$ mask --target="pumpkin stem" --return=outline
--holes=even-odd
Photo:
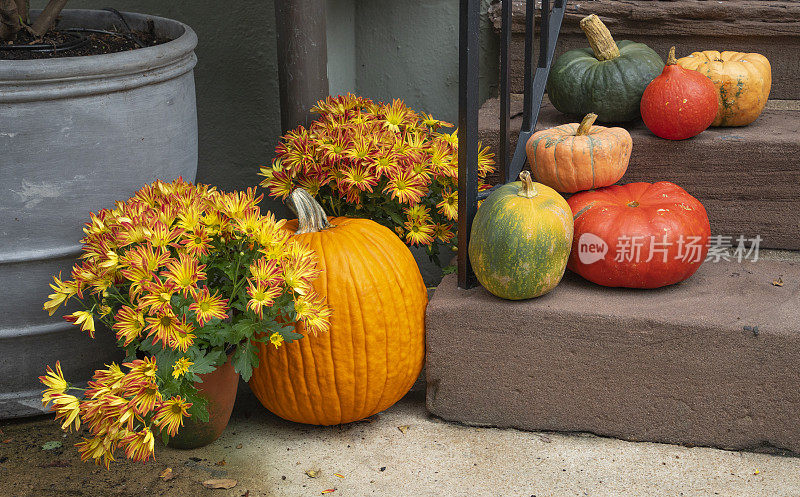
[[[535,185],[531,177],[530,172],[526,171],[522,171],[519,176],[519,178],[523,183],[517,195],[524,197],[531,198],[535,197],[538,193],[536,189]]]
[[[321,206],[305,188],[296,188],[290,195],[287,204],[289,208],[293,211],[298,218],[299,226],[295,234],[317,232],[330,227],[326,214]]]
[[[580,136],[588,134],[593,124],[598,116],[594,113],[588,113],[583,119],[575,132],[575,136]]]
[[[580,27],[584,32],[593,51],[597,59],[601,61],[614,59],[620,56],[620,51],[609,30],[596,14],[592,14],[580,20]]]
[[[666,63],[666,65],[676,65],[677,61],[675,53],[675,46],[672,46],[669,51]]]

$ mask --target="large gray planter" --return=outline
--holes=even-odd
[[[62,271],[65,278],[80,252],[81,231],[90,211],[113,206],[114,200],[125,200],[143,185],[158,178],[169,181],[179,176],[194,181],[197,165],[197,127],[194,79],[196,35],[187,25],[163,18],[127,13],[123,15],[133,29],[145,29],[149,18],[154,21],[156,31],[175,39],[169,43],[117,54],[28,61],[0,61],[0,419],[41,413],[39,376],[59,359],[69,381],[88,381],[94,369],[120,357],[110,331],[99,329],[95,341],[61,318],[62,311],[51,318],[42,308],[52,277]],[[61,25],[104,29],[121,24],[116,16],[106,11],[64,10]]]

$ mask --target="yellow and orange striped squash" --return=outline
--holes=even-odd
[[[526,145],[526,151],[532,172],[535,180],[560,192],[571,193],[612,185],[622,178],[627,169],[632,149],[632,140],[630,135],[624,128],[596,126],[592,125],[597,116],[591,112],[585,116],[581,123],[570,123],[537,132],[530,137]]]
[[[416,262],[408,247],[389,229],[370,220],[339,217],[326,218],[322,208],[305,190],[297,189],[291,196],[299,220],[287,222],[286,228],[295,232],[294,237],[317,252],[322,273],[313,283],[314,290],[325,297],[332,311],[330,331],[288,343],[276,349],[268,344],[259,344],[260,363],[248,384],[266,409],[283,418],[297,422],[320,425],[334,425],[362,419],[390,407],[408,392],[420,374],[425,354],[424,325],[427,291]]]
[[[677,60],[678,65],[687,69],[697,71],[711,79],[719,92],[717,116],[710,126],[745,126],[756,120],[766,105],[771,88],[771,65],[766,57],[757,53],[743,53],[732,51],[701,51]]]

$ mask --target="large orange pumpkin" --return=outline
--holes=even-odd
[[[771,66],[769,60],[761,54],[729,51],[701,51],[679,59],[678,64],[684,68],[697,71],[709,77],[716,87],[719,94],[717,116],[710,126],[742,126],[752,123],[761,113],[767,102],[771,87]]]
[[[625,129],[617,127],[610,128],[592,125],[598,115],[591,113],[586,115],[581,123],[570,123],[537,132],[532,135],[526,145],[526,151],[533,175],[537,181],[560,192],[572,193],[611,185],[617,182],[626,172],[632,149],[632,140],[630,135]]]
[[[424,325],[427,291],[416,262],[408,247],[390,230],[370,220],[340,217],[326,218],[322,208],[305,190],[298,189],[290,196],[299,220],[287,223],[286,227],[296,233],[294,237],[317,252],[322,273],[314,282],[314,290],[327,298],[327,303],[332,311],[330,331],[289,343],[276,349],[268,344],[259,344],[260,363],[249,383],[252,390],[266,408],[281,417],[291,421],[321,425],[340,424],[359,420],[386,409],[405,395],[419,376],[425,356]]]

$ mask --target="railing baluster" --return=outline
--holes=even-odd
[[[557,0],[553,8],[549,9],[549,0],[543,0],[542,7],[542,27],[540,31],[540,37],[549,39],[540,43],[541,49],[539,56],[539,66],[533,76],[530,87],[526,85],[526,91],[525,100],[531,102],[530,107],[525,109],[526,114],[523,118],[523,124],[520,132],[509,172],[512,178],[516,177],[523,169],[526,161],[525,145],[535,129],[555,49],[556,43],[566,8],[566,0]],[[526,30],[533,30],[530,20]],[[532,4],[534,0],[529,0],[528,4]],[[531,92],[529,98],[527,92]]]
[[[533,62],[533,50],[535,15],[535,0],[526,0],[526,13],[523,112],[523,122],[513,157],[509,158],[510,99],[508,54],[510,43],[512,15],[512,0],[502,0],[500,99],[500,148],[497,153],[500,167],[501,184],[513,181],[524,167],[526,160],[525,145],[535,129],[558,36],[566,8],[567,0],[554,0],[552,9],[550,0],[542,0],[539,56],[534,73]],[[498,185],[491,190],[477,193],[477,156],[478,68],[479,0],[460,0],[459,111],[459,146],[458,265],[458,283],[460,288],[469,288],[475,284],[475,277],[468,259],[468,248],[469,236],[478,201],[487,197]]]
[[[537,68],[543,68],[547,67],[547,61],[548,63],[547,55],[549,51],[549,35],[548,37],[550,22],[550,15],[551,13],[549,5],[549,0],[541,0],[541,16],[540,39],[540,47]]]
[[[458,167],[458,283],[459,287],[467,289],[474,285],[475,279],[468,257],[468,245],[471,228],[477,207],[478,112],[479,102],[478,84],[479,64],[479,28],[480,0],[460,0],[459,72]]]
[[[500,60],[500,132],[499,149],[497,154],[500,167],[500,176],[505,184],[511,180],[511,157],[509,156],[510,148],[510,89],[509,85],[510,73],[509,54],[511,39],[512,5],[512,0],[502,0],[501,21]]]
[[[526,24],[524,54],[524,78],[523,101],[523,116],[522,129],[528,129],[533,103],[532,98],[533,81],[534,77],[532,64],[533,56],[533,49],[535,17],[535,0],[526,0]]]

